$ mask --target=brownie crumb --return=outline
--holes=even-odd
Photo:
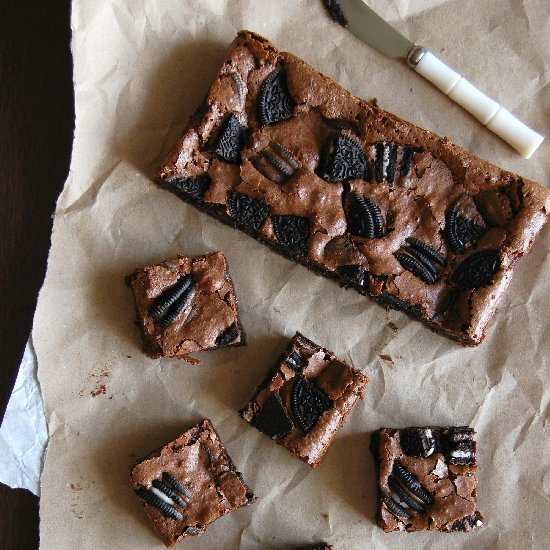
[[[324,5],[328,13],[332,20],[340,25],[345,28],[349,24],[346,18],[338,1],[336,0],[323,0]]]

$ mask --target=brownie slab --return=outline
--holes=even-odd
[[[331,352],[312,342],[297,332],[273,369],[258,389],[248,405],[240,411],[242,418],[286,448],[295,456],[314,467],[319,465],[337,432],[342,426],[366,387],[368,380],[362,373],[340,360]]]
[[[429,530],[446,532],[457,531],[467,531],[483,525],[483,517],[476,507],[477,485],[475,474],[477,470],[474,430],[467,427],[413,427],[402,429],[381,428],[373,434],[370,447],[376,466],[378,507],[377,512],[377,524],[385,531],[414,531]]]
[[[177,357],[192,362],[198,362],[187,355],[192,352],[231,346],[240,346],[245,344],[245,336],[239,320],[237,302],[232,283],[228,270],[227,260],[221,252],[214,252],[192,258],[180,256],[157,265],[136,270],[127,279],[134,293],[138,321],[141,331],[145,351],[151,358],[166,357]]]
[[[131,471],[131,479],[135,492],[140,498],[147,513],[157,533],[168,548],[184,538],[202,534],[213,521],[241,507],[253,503],[256,498],[244,482],[242,475],[236,468],[209,419],[205,419],[173,441],[135,465]]]
[[[429,324],[432,329],[467,345],[479,344],[510,280],[515,262],[529,251],[549,212],[549,191],[535,183],[476,158],[446,139],[424,130],[354,96],[292,54],[282,52],[264,38],[244,30],[234,40],[201,109],[191,119],[189,126],[155,174],[155,181],[178,196],[312,270],[372,298],[387,307],[398,309]]]

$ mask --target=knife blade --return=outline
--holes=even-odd
[[[511,145],[526,159],[530,158],[545,138],[528,127],[497,102],[485,95],[461,75],[452,69],[425,48],[414,43],[402,35],[365,4],[364,0],[323,0],[333,19],[349,30],[361,40],[378,51],[392,58],[399,58],[405,60],[408,66],[432,83],[445,94],[469,112],[485,126]]]

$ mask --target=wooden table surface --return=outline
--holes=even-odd
[[[0,422],[3,416],[16,376],[21,357],[30,332],[37,296],[44,278],[55,202],[61,190],[69,168],[74,120],[74,106],[70,44],[70,0],[39,2],[32,0],[0,0],[0,307],[0,345],[2,361],[0,367]],[[38,499],[26,490],[12,490],[0,483],[0,550],[24,550],[38,547]]]

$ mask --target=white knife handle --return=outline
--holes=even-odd
[[[415,47],[409,55],[408,62],[411,67],[475,117],[484,125],[516,149],[527,160],[533,154],[545,138],[529,128],[496,102],[487,96],[431,53],[419,47]]]

